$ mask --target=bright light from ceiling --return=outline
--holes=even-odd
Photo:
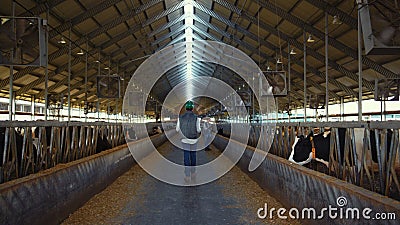
[[[193,0],[185,0],[184,10],[185,18],[185,24],[186,28],[185,30],[186,52],[186,73],[187,79],[191,80],[193,76],[192,66],[193,58],[193,31],[192,27],[194,23],[193,19],[194,17],[194,11]],[[186,96],[192,96],[192,86],[190,81],[189,80],[189,85],[187,85],[186,94]]]
[[[185,16],[185,23],[186,27],[185,31],[186,47],[186,55],[187,71],[187,75],[191,77],[192,67],[192,62],[193,54],[192,56],[193,48],[193,28],[192,30],[193,22],[193,15],[194,9],[193,4],[193,0],[185,0],[184,12]]]

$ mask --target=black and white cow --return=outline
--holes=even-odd
[[[6,153],[5,148],[9,150],[11,150],[13,144],[15,144],[17,156],[16,154],[16,161],[19,167],[21,165],[22,155],[22,151],[24,139],[23,135],[17,131],[17,129],[14,130],[14,138],[15,138],[14,142],[10,142],[11,136],[10,132],[6,138],[6,130],[8,128],[2,127],[0,127],[0,167],[3,167],[3,159],[5,163],[12,162],[14,153],[8,154],[7,156],[7,151]],[[7,145],[9,146],[6,146],[6,140],[7,138]],[[0,174],[0,177],[2,177],[2,174]],[[1,180],[3,178],[0,178],[0,182]],[[34,148],[34,152],[35,154],[35,150]]]
[[[304,165],[312,161],[313,159],[319,162],[323,163],[328,166],[330,150],[330,129],[324,129],[328,130],[323,133],[315,135],[311,132],[306,138],[302,135],[296,138],[294,143],[292,147],[292,151],[288,160],[295,163],[300,165]],[[359,163],[362,155],[362,149],[364,133],[364,128],[355,128],[354,131],[357,159]],[[345,142],[345,138],[346,128],[338,128],[339,138],[339,142],[341,161],[343,161],[344,156]],[[371,129],[370,135],[372,160],[376,163],[377,161],[377,151],[375,137],[375,132]],[[393,131],[388,130],[387,141],[387,146],[390,146]],[[314,145],[315,153],[313,153],[312,148],[312,141]]]
[[[303,134],[295,138],[295,141],[292,147],[292,151],[288,161],[290,161],[300,165],[304,165],[312,161],[313,159],[328,165],[329,160],[330,148],[330,129],[324,129],[326,130],[322,133],[314,135],[313,131],[305,138]],[[339,139],[341,155],[342,157],[344,152],[344,147],[345,129],[343,128],[339,128]],[[315,150],[313,154],[312,148],[314,143],[314,148]]]
[[[150,136],[163,133],[163,132],[160,126],[155,126],[153,127],[151,132],[149,132],[149,136]]]
[[[8,148],[5,144],[6,136],[6,128],[4,127],[0,127],[0,167],[3,166],[3,158],[5,157],[4,154],[5,154],[4,149],[7,147],[8,150]],[[19,165],[22,157],[22,153],[23,137],[19,132],[15,131],[14,130],[15,140],[15,141],[18,165]],[[8,142],[8,146],[9,145],[13,143],[10,143],[10,134],[8,134],[8,139],[7,137]],[[6,158],[5,160],[6,162],[12,159],[10,158]],[[11,157],[10,154],[9,157]]]

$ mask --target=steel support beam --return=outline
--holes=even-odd
[[[150,38],[157,35],[159,33],[166,29],[168,29],[175,25],[176,24],[181,22],[185,19],[185,15],[184,14],[179,17],[159,27],[147,35],[148,38]]]
[[[176,4],[160,13],[153,17],[145,21],[142,25],[143,27],[147,26],[160,19],[181,8],[185,5],[185,1],[181,1]]]
[[[87,12],[83,13],[72,19],[70,23],[64,23],[53,30],[49,31],[49,39],[50,39],[56,36],[60,33],[67,30],[71,27],[104,10],[116,3],[120,2],[120,0],[109,0],[101,3]],[[158,0],[156,1],[151,1],[144,5],[142,5],[134,12],[130,11],[126,14],[99,28],[87,35],[88,39],[91,39],[122,23],[131,18],[137,14],[147,9],[162,0]],[[13,79],[16,80],[21,78],[25,75],[33,72],[38,67],[33,67],[29,66],[19,71],[13,75]],[[58,50],[50,55],[49,56],[49,61],[52,61],[61,56],[67,54],[69,50],[67,46],[63,46]],[[86,42],[86,37],[82,37],[75,41],[74,41],[76,45],[73,49]],[[0,89],[4,88],[9,82],[9,78],[0,81]],[[117,42],[112,42],[113,44]]]
[[[180,28],[166,34],[161,37],[159,37],[156,41],[152,42],[151,46],[152,45],[153,46],[157,45],[162,42],[169,38],[174,37],[172,36],[177,35],[183,32],[184,32],[184,30],[188,27],[186,24],[185,26],[181,26]]]
[[[358,82],[358,75],[355,73],[348,70],[334,61],[332,60],[328,60],[328,63],[330,67],[341,73],[345,75],[356,82]],[[302,49],[303,45],[303,44],[299,42],[295,39],[290,37],[286,34],[281,31],[280,30],[279,34],[282,38],[292,45],[299,49]],[[311,56],[320,61],[323,62],[325,61],[325,57],[321,54],[314,50],[309,48],[308,50],[307,48],[307,55]],[[278,36],[278,31],[273,27],[261,21],[260,22],[260,27],[270,32],[277,36]],[[244,19],[245,18],[254,23],[256,23],[257,19],[245,11],[241,13]],[[374,85],[370,82],[364,79],[363,80],[363,84],[368,90],[373,91],[374,89]]]
[[[253,34],[248,31],[244,28],[231,22],[225,24],[237,30],[257,42],[257,37]],[[226,38],[231,38],[240,45],[255,53],[259,52],[257,50],[248,44],[237,38],[230,35]],[[197,8],[214,18],[219,20],[224,23],[225,19],[218,14],[204,7]],[[210,23],[200,20],[196,21],[203,24],[211,28],[216,29],[215,31],[222,34],[227,34],[221,30],[216,28],[216,26],[212,26]],[[331,83],[333,83],[340,88],[347,89],[348,92],[355,95],[354,91],[346,87],[337,81],[332,79]],[[262,39],[260,43],[269,48],[275,50],[279,48]],[[270,56],[262,53],[261,57],[262,57],[270,61],[275,59]],[[325,93],[325,88],[320,85],[315,86]],[[331,96],[338,98],[340,97],[333,92],[330,92]],[[302,62],[298,60],[294,60],[295,63],[302,66]],[[321,74],[315,73],[320,76],[325,77],[325,75],[321,73]],[[316,72],[316,68],[311,68],[314,73]],[[283,53],[287,59],[287,53]],[[293,73],[297,76],[300,75],[297,73]],[[195,4],[200,5],[200,2]]]
[[[261,21],[258,21],[255,17],[251,15],[246,11],[241,12],[242,17],[246,19],[255,24],[259,24],[261,28],[262,28],[278,36],[278,32],[275,28]],[[349,71],[343,67],[331,60],[329,60],[329,65],[333,68],[349,77],[355,81],[358,81],[358,75]],[[292,45],[299,49],[303,49],[303,44],[299,42],[295,39],[291,38],[283,32],[279,32],[279,34],[281,37]],[[349,94],[354,95],[357,93],[352,90],[334,79],[330,78],[330,82],[336,83],[335,85],[347,92]],[[325,57],[317,52],[311,49],[307,49],[307,54],[323,62],[325,59]],[[246,29],[240,28],[242,27],[237,26],[239,32],[241,32],[245,35],[250,37],[254,40],[257,40],[257,37]],[[370,90],[374,90],[374,86],[369,81],[363,80],[364,86]],[[314,73],[324,78],[324,75],[320,74],[322,72],[315,73],[318,69],[310,67]],[[225,2],[224,0],[217,0],[220,2]],[[226,2],[225,6],[231,4]],[[264,39],[262,39],[261,42],[265,43]],[[230,8],[235,7],[231,5]],[[276,49],[275,47],[270,49]]]
[[[271,2],[266,0],[257,0],[259,1],[251,0],[256,3],[260,2],[261,6],[269,10],[274,13],[276,12],[278,16],[282,17],[282,18],[314,35],[320,39],[324,39],[325,33],[315,28],[294,15],[288,13],[283,9],[275,5]],[[365,56],[362,57],[362,62],[366,65],[385,76],[388,78],[400,78],[400,75],[399,75],[377,63]],[[355,60],[358,60],[358,55],[357,51],[347,46],[336,39],[332,37],[329,37],[329,41],[330,45],[350,56]]]
[[[341,22],[342,22],[348,25],[353,29],[357,29],[357,19],[354,18],[350,16],[349,15],[348,13],[344,12],[338,8],[334,6],[333,6],[326,1],[316,0],[305,0],[308,2],[318,8],[324,11],[325,11],[332,16],[338,16]]]
[[[235,37],[230,36],[232,37],[231,38],[240,45],[253,52],[256,52],[257,50],[248,44],[243,42],[243,41]],[[208,26],[211,28],[216,29],[215,31],[222,34],[226,34],[226,32],[224,32],[215,26],[210,26],[212,25],[204,21],[197,21],[203,23],[204,23],[204,25]],[[321,91],[326,90],[322,86],[313,81],[309,82],[315,87],[321,90]],[[272,57],[263,53],[262,53],[261,57],[268,58],[266,59],[272,60]],[[294,71],[293,71],[296,76],[302,79],[301,75],[298,73]],[[335,93],[331,92],[332,95],[339,97]],[[298,61],[300,60],[296,60],[297,64],[300,63],[302,63]],[[295,85],[297,88],[301,90],[301,88],[296,85]],[[229,38],[228,36],[227,38]]]
[[[128,14],[115,20],[101,28],[90,33],[88,36],[90,38],[96,37],[99,33],[103,32],[110,28],[115,26],[115,25],[123,22],[132,15],[129,12]],[[140,29],[140,25],[133,26],[128,32],[124,32],[123,35],[119,35],[111,40],[102,45],[101,48],[106,48],[112,45]],[[64,79],[49,87],[50,91],[65,84],[68,80]],[[58,72],[53,74],[57,74],[67,69],[68,65],[68,63],[67,63],[55,69]],[[71,63],[72,67],[73,66],[77,64],[81,61],[80,57],[76,57]],[[84,75],[84,71],[82,70],[72,75],[72,79],[81,75]],[[89,51],[89,55],[92,55],[96,53],[96,49],[93,49]],[[40,98],[44,95],[43,91],[36,95],[36,98]],[[50,57],[55,60],[57,52],[53,54]],[[78,43],[86,41],[82,38],[77,41],[80,42]],[[34,82],[37,85],[36,83],[40,81]]]

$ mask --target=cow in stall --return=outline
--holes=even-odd
[[[102,132],[99,130],[97,134],[97,143],[95,153],[99,153],[106,150],[111,149],[112,147],[111,143],[108,141],[106,133]],[[79,140],[81,133],[80,135],[81,130],[81,126],[77,126],[77,134],[75,134],[78,138]],[[69,127],[69,129],[71,141],[73,141],[73,127]]]
[[[7,127],[0,127],[0,183],[11,178],[12,179],[24,173],[20,169],[22,164],[24,139],[23,129],[14,129],[13,133],[9,133],[7,134]],[[33,146],[33,152],[35,153],[36,149]],[[27,151],[27,147],[25,147],[25,151]],[[15,153],[13,150],[15,146]],[[9,132],[12,130],[9,128]],[[14,141],[11,140],[14,138]]]
[[[12,134],[8,133],[7,138],[6,135],[7,127],[0,127],[0,181],[4,180],[3,175],[4,170],[14,170],[13,167],[17,165],[19,170],[22,160],[24,140],[24,134],[20,132],[26,132],[26,129],[15,129]],[[32,133],[33,143],[33,147],[32,151],[33,155],[32,163],[36,164],[38,160],[38,154],[37,150],[40,144],[38,140],[39,136],[39,127],[36,127]],[[98,131],[98,137],[96,149],[96,153],[112,148],[111,144],[108,141],[105,135],[102,136]],[[41,136],[43,139],[46,138],[46,141],[41,143],[44,145],[46,143],[48,148],[50,147],[52,127],[46,125],[45,130],[46,133],[45,136],[42,132]],[[9,152],[13,148],[12,144],[15,144],[15,148],[16,152],[10,152],[7,154],[6,148]],[[11,137],[12,136],[15,138],[13,142],[10,143]],[[79,138],[80,127],[78,129],[78,136]],[[71,137],[72,135],[72,128],[70,132]],[[27,146],[25,150],[26,152],[28,147]],[[7,144],[5,143],[7,139]]]
[[[152,128],[152,132],[151,135],[154,135],[163,133],[163,132],[160,126],[155,126]]]
[[[317,134],[311,133],[305,137],[301,135],[295,138],[291,153],[288,160],[292,162],[300,165],[304,165],[311,162],[313,160],[315,160],[322,163],[328,167],[329,158],[330,152],[330,128],[326,127],[323,133]],[[364,132],[364,128],[355,128],[354,130],[355,142],[356,146],[357,162],[361,162],[363,143]],[[345,140],[346,128],[338,128],[339,138],[339,149],[342,163],[343,162],[345,146]],[[377,151],[375,137],[375,132],[371,130],[370,134],[372,159],[376,164],[377,160]],[[388,130],[387,139],[387,146],[390,146],[393,131]]]
[[[46,126],[45,128],[46,136],[46,140],[47,146],[50,146],[51,137],[51,133],[52,127],[50,126]],[[36,141],[34,142],[36,146],[37,145],[38,145],[39,132],[40,128],[41,127],[36,127],[34,130],[33,135],[33,139],[34,137]]]
[[[324,164],[328,166],[330,147],[330,128],[326,128],[323,133],[319,134],[312,132],[305,137],[304,135],[296,136],[292,147],[292,151],[290,155],[288,160],[292,162],[300,165],[304,165],[310,163],[313,159]],[[344,141],[340,141],[340,149],[342,150],[344,149],[344,145],[345,129],[339,128],[339,139]]]
[[[22,156],[22,149],[23,141],[23,137],[20,133],[15,130],[14,131],[16,148],[17,158],[18,165],[20,165],[21,160]],[[0,127],[0,167],[4,166],[3,165],[3,159],[5,156],[3,155],[7,152],[3,151],[6,149],[5,143],[6,137],[6,127]],[[10,142],[10,134],[9,134],[8,143],[10,146],[9,140]],[[4,159],[7,161],[11,160],[10,158],[8,159]]]
[[[107,136],[105,134],[101,135],[100,131],[98,134],[97,140],[96,153],[103,152],[101,151],[107,150],[112,148],[112,146],[107,139]]]
[[[106,135],[104,133],[102,136],[100,132],[98,132],[96,151],[94,152],[98,153],[112,148],[112,146],[107,139]],[[52,127],[51,126],[47,126],[45,127],[46,133],[46,139],[47,147],[49,147],[50,146],[51,138]],[[37,138],[39,138],[39,129],[37,126],[34,131],[34,138],[36,139],[35,144],[38,145]],[[71,140],[69,141],[72,141],[73,137],[73,130],[70,126],[69,133]],[[78,126],[76,137],[80,137],[81,126]]]
[[[111,143],[108,141],[106,133],[103,133],[99,131],[97,134],[97,143],[95,153],[99,153],[105,150],[111,149],[112,147]],[[76,137],[77,135],[78,139],[80,138],[81,126],[77,126],[77,132]],[[73,137],[72,135],[73,129],[74,128],[70,127],[70,132],[71,142]]]

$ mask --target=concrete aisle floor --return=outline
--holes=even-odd
[[[147,174],[136,164],[126,173],[120,177],[111,185],[102,192],[95,196],[63,222],[63,224],[176,224],[301,224],[297,221],[277,219],[275,214],[274,219],[258,219],[257,214],[258,208],[263,207],[266,202],[269,208],[276,208],[283,207],[279,202],[263,190],[243,172],[239,168],[235,167],[220,179],[211,183],[194,187],[178,187],[161,182]],[[183,152],[168,142],[157,149],[171,161],[183,163]],[[212,160],[220,153],[216,148],[209,151],[201,151],[197,153],[198,164],[202,164]]]

